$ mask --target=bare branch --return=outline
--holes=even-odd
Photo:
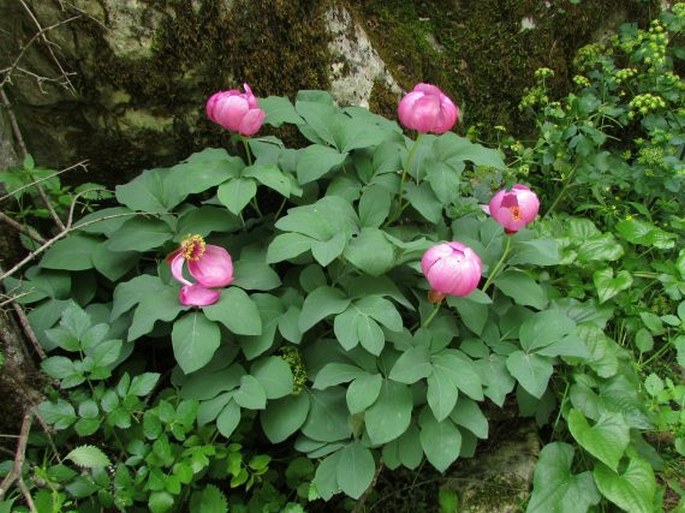
[[[19,232],[29,237],[35,241],[42,244],[45,240],[35,230],[29,226],[28,227],[21,224],[5,214],[0,210],[0,221],[5,223],[12,227]]]
[[[1,202],[8,198],[13,196],[17,193],[24,190],[32,187],[36,185],[74,169],[78,167],[82,167],[86,172],[87,170],[88,160],[84,160],[65,168],[55,172],[47,176],[36,180],[26,185],[13,190],[3,196],[0,196],[0,202]]]
[[[28,154],[27,148],[17,121],[8,98],[5,92],[2,84],[0,84],[0,97],[7,111],[8,116],[16,142],[20,150],[22,160],[25,159]]]
[[[25,335],[28,337],[40,359],[45,360],[47,356],[46,355],[32,328],[28,319],[22,307],[15,301],[12,305],[14,309]]]
[[[27,488],[25,492],[26,485],[23,483],[22,472],[22,467],[24,462],[27,443],[32,420],[32,415],[28,413],[24,415],[22,423],[12,470],[0,484],[0,501],[3,500],[9,488],[17,479],[31,511],[36,511],[36,510]]]

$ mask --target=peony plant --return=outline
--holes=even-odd
[[[124,362],[140,343],[151,340],[177,364],[170,379],[181,399],[197,402],[197,424],[229,440],[259,428],[270,443],[288,444],[314,461],[317,468],[307,496],[328,499],[340,492],[357,499],[370,487],[379,467],[417,469],[424,460],[442,473],[459,458],[473,456],[478,441],[489,438],[488,409],[512,403],[546,423],[556,400],[555,366],[578,365],[593,379],[609,379],[612,342],[596,342],[603,326],[594,306],[562,297],[539,268],[560,263],[560,246],[533,222],[540,206],[534,192],[521,184],[483,197],[472,183],[485,172],[494,183],[502,183],[506,167],[501,154],[451,132],[460,115],[458,107],[434,85],[419,84],[399,102],[400,125],[420,133],[414,140],[397,123],[357,107],[339,108],[325,91],[300,91],[294,102],[284,97],[255,98],[249,86],[213,94],[205,106],[209,119],[247,138],[245,160],[220,148],[207,149],[168,169],[151,169],[116,189],[117,206],[93,213],[75,224],[73,234],[53,245],[23,285],[36,288],[55,273],[80,273],[71,291],[42,287],[41,315],[33,318],[36,334],[48,333],[63,311],[65,293],[108,321],[113,337],[123,340],[121,354],[111,368]],[[303,148],[288,148],[277,136],[256,136],[263,123],[274,128],[292,124],[308,142]],[[592,413],[578,410],[578,423]],[[489,217],[478,205],[489,201]]]

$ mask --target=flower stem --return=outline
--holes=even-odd
[[[240,138],[242,141],[245,150],[248,166],[252,166],[253,165],[252,154],[248,142],[249,138],[242,136]]]
[[[411,148],[410,149],[402,171],[399,193],[398,194],[398,206],[386,223],[386,226],[398,219],[405,207],[403,204],[403,194],[406,177],[419,145],[421,139],[422,133],[419,133]],[[418,182],[418,175],[417,180]]]
[[[427,328],[434,319],[436,316],[440,308],[442,301],[436,303],[434,308],[430,315],[428,316],[424,322],[421,327],[423,328]]]
[[[489,275],[483,287],[482,291],[486,293],[489,286],[490,286],[499,272],[503,264],[511,249],[511,235],[506,235],[506,239],[505,246],[504,250],[500,259],[496,264],[492,271]]]
[[[561,190],[555,199],[553,203],[545,213],[542,217],[546,218],[556,207],[569,188],[573,187],[573,184],[571,184],[571,180],[575,172],[576,167],[573,167],[566,180]]]

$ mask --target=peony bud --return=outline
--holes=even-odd
[[[498,223],[502,225],[507,233],[515,233],[533,221],[538,213],[540,205],[537,195],[526,186],[520,184],[516,184],[508,191],[504,189],[495,194],[489,203],[488,208],[489,213]]]
[[[206,104],[206,112],[209,119],[227,129],[245,136],[251,136],[259,131],[266,115],[259,107],[257,99],[253,94],[248,84],[244,84],[245,94],[236,89],[217,92],[210,97]]]
[[[432,302],[440,302],[446,295],[459,296],[467,296],[476,288],[480,280],[482,271],[482,264],[480,258],[470,247],[456,241],[439,244],[431,247],[424,254],[421,261],[422,270],[432,289],[428,296]]]
[[[401,99],[398,108],[399,121],[406,127],[422,133],[432,132],[438,134],[443,133],[451,129],[460,117],[460,110],[437,86],[421,83]]]

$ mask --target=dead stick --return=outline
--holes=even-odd
[[[19,478],[23,484],[23,479],[21,479],[22,467],[24,462],[27,443],[32,419],[32,415],[27,413],[24,416],[22,423],[12,470],[5,478],[0,485],[0,501],[4,500],[6,493],[11,485]]]

